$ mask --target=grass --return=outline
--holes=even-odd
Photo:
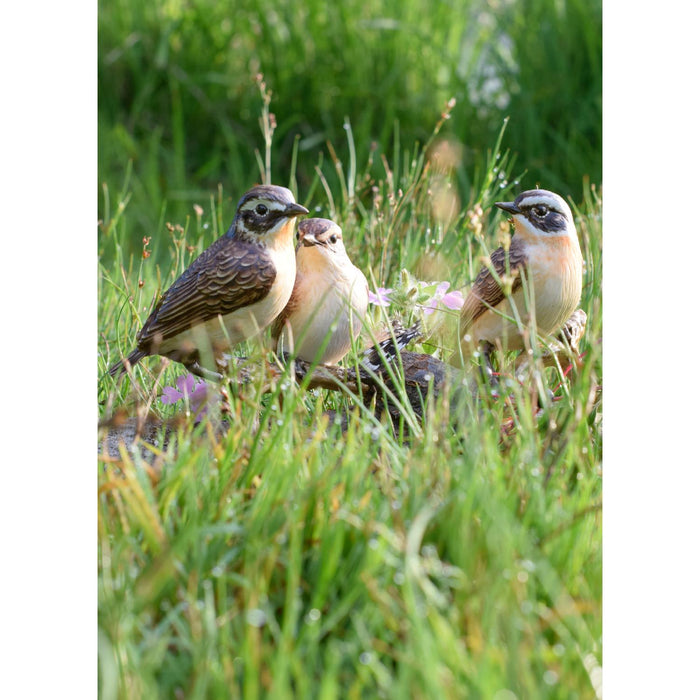
[[[578,227],[586,262],[582,307],[589,315],[582,365],[566,374],[537,365],[538,377],[555,393],[540,412],[529,386],[511,385],[511,401],[435,400],[423,422],[406,422],[398,439],[386,423],[355,413],[346,432],[321,417],[323,409],[353,406],[350,400],[332,392],[308,392],[283,382],[268,396],[256,382],[230,398],[235,420],[226,436],[217,438],[209,422],[179,427],[179,449],[156,450],[157,470],[136,454],[99,467],[99,651],[101,696],[256,697],[494,697],[508,689],[518,697],[592,697],[601,656],[601,449],[599,385],[601,381],[600,198],[592,187],[577,207]],[[438,129],[424,149],[400,150],[392,165],[380,151],[355,151],[356,174],[338,166],[333,183],[320,176],[312,194],[299,199],[342,223],[351,257],[380,283],[397,289],[390,313],[408,322],[417,315],[416,280],[448,279],[459,288],[475,276],[480,256],[503,235],[503,216],[490,216],[491,202],[513,191],[513,160],[498,141],[484,159],[490,163],[469,202],[454,201],[449,217],[441,204],[456,174],[432,155],[444,142]],[[201,213],[162,228],[143,248],[154,255],[125,256],[125,240],[133,232],[128,183],[112,197],[101,245],[112,249],[100,273],[100,372],[131,347],[136,330],[157,297],[194,256],[224,230],[223,191],[212,192]],[[148,358],[136,369],[134,385],[101,380],[109,399],[101,411],[124,405],[132,412],[146,400],[162,419],[173,415],[156,397],[183,369]],[[457,316],[444,313],[421,349],[448,360]],[[372,157],[385,164],[384,178],[373,181],[367,165]],[[365,186],[373,189],[371,209],[357,193]],[[382,320],[375,307],[372,322]]]
[[[478,2],[349,0],[337,6],[315,0],[301,4],[266,0],[239,0],[235,8],[208,0],[139,3],[129,0],[99,2],[98,106],[99,128],[99,182],[114,191],[122,186],[127,160],[133,161],[130,185],[134,225],[148,235],[161,224],[162,204],[169,219],[181,221],[221,183],[226,183],[225,219],[232,217],[238,194],[260,178],[255,150],[260,150],[258,74],[263,74],[273,93],[270,108],[277,118],[271,179],[285,185],[290,177],[290,163],[296,158],[295,176],[300,190],[308,193],[319,169],[331,180],[335,167],[326,144],[335,146],[339,160],[348,161],[344,125],[349,119],[358,145],[374,143],[395,164],[397,139],[408,149],[429,139],[436,113],[450,98],[457,102],[444,132],[458,152],[454,185],[463,199],[480,183],[487,153],[506,116],[510,119],[503,144],[536,181],[580,202],[585,192],[584,176],[594,183],[602,182],[602,12],[600,0],[533,0]],[[383,164],[375,158],[371,170],[373,178],[382,178]],[[100,219],[108,216],[108,207],[100,206]]]
[[[187,406],[161,404],[159,395],[184,369],[148,357],[119,385],[103,375],[109,365],[132,349],[136,332],[159,296],[201,251],[227,229],[241,193],[257,180],[289,185],[312,212],[341,223],[350,256],[375,285],[394,288],[390,309],[371,308],[369,323],[375,328],[392,316],[411,324],[428,292],[418,282],[446,281],[463,290],[509,227],[491,205],[537,183],[571,197],[586,265],[581,307],[589,314],[580,367],[545,367],[535,351],[535,381],[522,386],[513,378],[513,358],[503,358],[509,400],[465,398],[456,386],[428,404],[425,419],[417,422],[401,396],[407,417],[397,436],[386,421],[355,410],[345,431],[322,416],[327,409],[353,409],[353,400],[331,391],[307,391],[286,380],[264,394],[261,379],[228,394],[233,420],[226,435],[217,435],[213,421],[177,423],[177,445],[98,463],[99,684],[101,697],[402,697],[589,698],[599,693],[602,630],[601,473],[601,281],[600,106],[600,6],[574,1],[533,0],[499,5],[487,17],[476,3],[378,3],[237,3],[235,19],[225,5],[207,2],[143,4],[120,0],[100,4],[98,367],[101,419],[120,408],[133,415],[147,407],[163,421],[186,412]],[[458,314],[445,310],[425,318],[429,338],[413,348],[448,361],[455,344]],[[239,352],[259,359],[259,350],[248,342]]]

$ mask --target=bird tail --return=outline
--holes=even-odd
[[[122,359],[118,361],[109,369],[108,373],[113,377],[119,378],[126,370],[128,365],[132,367],[140,361],[144,357],[148,354],[144,350],[136,349],[130,353],[126,359]]]
[[[422,324],[420,320],[407,329],[396,319],[392,323],[392,329],[385,334],[383,338],[377,338],[377,343],[373,346],[364,351],[360,364],[361,368],[377,373],[385,364],[394,362],[403,349],[408,346],[410,342],[424,335]]]

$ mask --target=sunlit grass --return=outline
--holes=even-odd
[[[474,397],[454,385],[428,404],[424,421],[406,421],[400,435],[338,392],[306,391],[285,380],[265,394],[262,379],[230,392],[230,427],[224,436],[216,434],[214,416],[198,426],[185,420],[167,448],[153,448],[148,459],[122,451],[120,461],[99,463],[99,637],[100,683],[104,697],[490,697],[507,688],[518,697],[593,697],[601,654],[601,338],[600,196],[591,188],[575,210],[586,266],[582,306],[589,318],[580,367],[535,369],[552,394],[541,406],[538,392],[517,382],[508,364],[509,398]],[[492,202],[516,192],[513,160],[496,135],[469,196],[449,197],[458,173],[449,163],[450,141],[438,130],[426,146],[404,149],[398,136],[392,156],[352,138],[354,127],[349,121],[341,147],[351,148],[354,157],[297,191],[298,199],[319,215],[332,215],[343,228],[349,254],[376,284],[398,290],[390,312],[408,324],[419,314],[413,282],[449,280],[455,288],[466,286],[503,233],[502,217],[490,215]],[[105,214],[100,242],[98,369],[103,397],[102,416],[123,405],[131,414],[145,403],[162,419],[183,408],[162,405],[158,396],[184,368],[147,357],[120,385],[103,376],[108,366],[132,348],[135,334],[158,296],[227,226],[231,201],[243,194],[223,188],[206,194],[183,220],[162,220],[144,244],[126,177],[118,192],[105,187]],[[458,314],[439,311],[424,343],[413,348],[450,359]],[[328,407],[351,411],[346,432],[322,414]],[[377,327],[389,319],[384,309],[374,307],[369,318]],[[125,242],[137,237],[136,255]],[[240,353],[256,352],[249,342]]]

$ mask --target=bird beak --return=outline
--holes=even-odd
[[[318,242],[314,235],[310,234],[306,234],[300,238],[300,243],[306,247],[310,247],[316,245]]]
[[[309,214],[309,210],[302,205],[297,203],[290,203],[285,207],[284,215],[291,218]]]
[[[513,202],[496,202],[495,206],[513,215],[521,214],[522,212],[520,208]]]

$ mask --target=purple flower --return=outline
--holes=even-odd
[[[389,296],[394,290],[390,288],[377,287],[376,294],[370,291],[369,294],[369,303],[372,304],[384,307],[390,306],[391,302]]]
[[[452,310],[456,310],[461,309],[464,303],[464,298],[462,294],[459,290],[455,290],[444,295],[440,301],[444,305],[448,308]]]
[[[445,281],[439,283],[436,288],[433,296],[422,305],[425,314],[429,315],[438,309],[439,302],[449,309],[453,310],[460,309],[464,302],[463,295],[458,289],[451,292],[447,292],[450,286],[449,282]],[[419,283],[424,287],[429,285],[426,283]]]
[[[191,407],[195,413],[195,422],[200,421],[207,412],[207,408],[206,404],[208,396],[208,390],[207,383],[191,374],[181,376],[177,377],[175,381],[177,388],[170,386],[164,387],[160,399],[163,404],[174,404],[187,397]]]

